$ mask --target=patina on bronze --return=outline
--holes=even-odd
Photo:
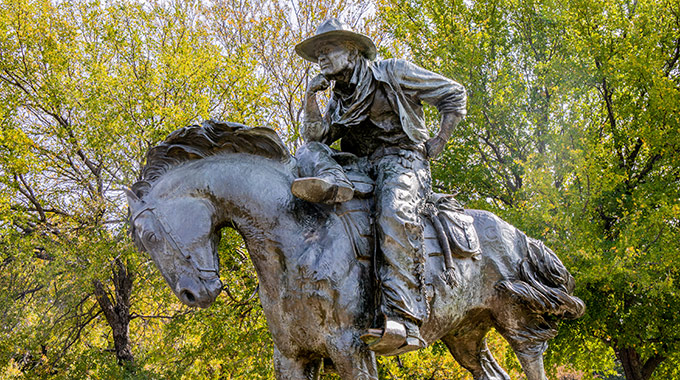
[[[328,146],[340,138],[342,151],[367,158],[369,176],[375,181],[375,213],[379,251],[378,255],[379,309],[388,328],[368,330],[363,338],[375,352],[407,352],[425,346],[418,328],[428,317],[423,265],[425,260],[422,209],[431,192],[431,178],[428,158],[434,158],[441,152],[453,129],[466,113],[466,92],[460,84],[403,60],[371,61],[377,49],[368,37],[351,31],[348,26],[337,19],[328,19],[320,25],[315,35],[296,46],[296,52],[304,58],[318,64],[321,73],[310,81],[305,98],[305,119],[302,135],[309,142],[299,150],[297,157],[301,164],[300,178],[294,181],[291,190],[297,197],[312,202],[338,203],[352,199],[352,185],[332,156]],[[439,134],[430,139],[423,117],[422,102],[436,106],[442,116]],[[330,81],[334,82],[328,108],[322,117],[316,100],[316,93],[328,87]],[[309,161],[313,162],[313,170],[306,170]]]
[[[364,194],[344,203],[332,205],[310,203],[293,196],[290,189],[300,169],[274,131],[264,128],[250,128],[230,123],[207,122],[178,130],[150,151],[140,179],[127,195],[131,214],[132,235],[138,247],[148,252],[178,298],[189,306],[209,307],[220,292],[217,246],[221,227],[232,226],[242,234],[259,279],[259,295],[275,345],[274,362],[277,379],[318,379],[325,358],[331,361],[342,380],[378,380],[375,355],[360,338],[373,323],[374,299],[371,224],[372,199]],[[572,295],[575,281],[552,251],[489,212],[465,209],[463,214],[472,217],[478,236],[478,254],[451,259],[453,282],[441,275],[448,269],[432,224],[424,218],[424,256],[423,275],[429,311],[419,330],[426,345],[442,340],[458,362],[472,373],[475,379],[510,379],[488,351],[484,337],[492,326],[509,342],[519,358],[528,380],[546,380],[542,358],[548,340],[556,335],[556,320],[577,317],[585,311],[582,301]],[[366,160],[346,155],[342,161],[356,187],[364,187]],[[441,198],[431,197],[428,207],[446,210]]]

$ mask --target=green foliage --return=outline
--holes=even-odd
[[[471,374],[457,363],[453,358],[446,347],[442,342],[438,342],[425,349],[396,357],[378,358],[381,379],[395,379],[410,380],[431,379],[436,380],[459,379],[472,380]],[[497,358],[507,357],[509,348],[500,335],[492,330],[487,337],[487,341],[489,348]],[[505,363],[500,359],[500,364],[505,368],[512,379],[518,379],[522,378],[517,366],[512,363]]]
[[[577,279],[576,293],[589,306],[585,318],[563,324],[546,357],[552,372],[564,365],[584,370],[587,379],[625,371],[628,379],[679,379],[679,334],[678,255],[680,109],[680,7],[669,0],[608,1],[503,0],[491,1],[425,0],[377,1],[375,18],[369,15],[370,4],[357,1],[291,2],[222,1],[208,3],[194,0],[172,2],[96,1],[63,2],[3,0],[0,9],[0,378],[89,378],[154,379],[273,378],[271,341],[255,292],[257,281],[239,236],[227,231],[222,241],[222,279],[228,289],[209,310],[193,310],[180,305],[148,259],[133,247],[126,234],[124,188],[135,181],[146,150],[174,129],[209,117],[271,127],[283,134],[292,150],[299,144],[300,100],[313,68],[294,54],[292,48],[327,17],[339,15],[379,43],[382,57],[403,56],[465,84],[469,95],[468,116],[433,169],[436,189],[457,193],[467,206],[492,210],[555,249]],[[110,325],[94,292],[94,283],[101,283],[112,301],[121,292],[113,280],[120,261],[133,281],[129,302],[129,336],[134,362],[117,364]],[[381,360],[381,378],[470,378],[438,344],[422,352]],[[490,347],[514,379],[520,377],[516,358],[497,334],[490,335]],[[428,108],[432,129],[438,127],[436,113]]]
[[[157,363],[171,363],[178,344],[172,339],[180,327],[193,327],[202,319],[224,324],[224,331],[202,329],[208,339],[233,338],[239,316],[231,312],[229,301],[217,306],[213,320],[199,312],[187,310],[171,295],[147,256],[140,255],[127,236],[125,199],[121,190],[135,181],[146,150],[174,129],[208,117],[259,125],[267,108],[249,105],[269,103],[261,97],[267,86],[253,74],[255,62],[243,48],[222,55],[224,46],[215,42],[202,16],[205,10],[200,2],[138,4],[127,2],[100,3],[94,2],[56,3],[12,1],[0,5],[0,112],[3,116],[0,137],[0,213],[1,245],[0,308],[2,335],[0,346],[0,373],[2,377],[51,378],[182,378],[188,363],[207,359],[195,352],[211,345],[209,340],[202,342],[197,331],[184,343],[195,351],[174,366]],[[111,329],[92,286],[101,282],[114,304],[123,305],[120,290],[109,281],[116,262],[123,262],[134,284],[127,315],[136,362],[119,366],[111,349]],[[243,317],[260,338],[264,333],[264,321],[258,311]],[[252,273],[252,268],[243,266],[239,275]],[[236,288],[254,285],[237,283]]]
[[[202,119],[213,118],[275,128],[294,145],[299,141],[300,99],[310,65],[295,55],[290,47],[314,30],[317,22],[352,5],[346,1],[311,4],[276,2],[177,2],[91,1],[65,2],[8,0],[0,3],[0,203],[1,253],[0,296],[0,378],[122,378],[126,379],[169,378],[272,378],[272,345],[255,291],[257,281],[239,236],[227,232],[223,239],[222,279],[228,289],[210,310],[189,310],[177,301],[146,255],[138,253],[127,236],[125,196],[121,190],[136,180],[146,151],[173,130]],[[116,363],[117,348],[112,342],[113,325],[105,316],[102,302],[106,299],[123,310],[129,324],[129,348],[134,362]],[[122,275],[133,283],[129,298],[115,279]],[[360,7],[344,13],[357,19],[365,8]],[[97,284],[102,285],[103,299],[96,295]],[[292,11],[301,22],[291,22]]]
[[[677,283],[678,237],[678,171],[680,80],[678,61],[680,54],[680,9],[677,2],[655,1],[618,2],[585,0],[576,2],[534,1],[451,2],[436,0],[414,2],[403,0],[381,4],[381,15],[395,37],[407,47],[417,62],[460,81],[469,89],[468,119],[457,131],[443,158],[433,166],[437,185],[443,190],[458,191],[469,207],[490,209],[555,248],[577,279],[576,293],[589,306],[585,318],[564,324],[548,355],[549,363],[572,363],[590,374],[614,371],[614,354],[630,379],[647,378],[662,363],[653,378],[670,378],[668,368],[677,368],[679,295]]]

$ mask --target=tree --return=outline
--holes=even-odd
[[[368,9],[371,3],[355,0],[329,0],[314,2],[288,1],[217,1],[209,10],[206,16],[218,40],[223,46],[234,45],[235,39],[237,48],[250,51],[256,61],[260,78],[270,85],[266,96],[273,101],[273,106],[268,109],[266,124],[283,136],[292,152],[302,143],[299,130],[302,120],[302,101],[307,82],[318,73],[314,66],[297,55],[294,51],[294,46],[305,38],[313,35],[317,26],[324,20],[331,17],[340,17],[355,28],[379,40],[380,35],[376,26],[372,24]]]
[[[573,20],[567,36],[577,49],[578,61],[585,70],[589,96],[583,103],[592,113],[592,119],[581,125],[583,163],[571,173],[575,185],[568,187],[576,193],[570,201],[582,207],[573,227],[584,232],[582,248],[600,254],[595,257],[587,253],[576,262],[578,270],[583,273],[583,295],[592,312],[577,325],[612,347],[624,370],[627,380],[649,379],[661,363],[672,368],[676,363],[680,336],[674,328],[680,321],[673,309],[680,305],[677,290],[678,271],[673,262],[678,259],[678,253],[670,244],[678,239],[678,159],[678,130],[680,123],[677,111],[680,98],[680,81],[678,59],[680,52],[680,6],[670,2],[636,2],[617,4],[604,4],[585,2],[566,10]],[[662,367],[656,378],[667,378]]]
[[[565,324],[550,356],[552,363],[568,362],[593,372],[613,369],[612,355],[620,362],[627,379],[665,378],[677,366],[678,338],[677,332],[678,272],[673,263],[679,256],[672,242],[678,239],[678,129],[680,29],[678,5],[671,2],[641,1],[631,2],[581,1],[564,4],[552,1],[446,2],[433,0],[415,3],[406,0],[382,4],[381,15],[395,37],[407,46],[416,61],[461,81],[469,90],[470,103],[468,121],[459,129],[444,158],[434,166],[436,181],[445,190],[459,190],[470,206],[491,209],[557,249],[577,279],[577,295],[585,300],[589,310],[582,320]]]
[[[0,175],[2,246],[2,273],[0,280],[3,335],[0,357],[11,359],[2,368],[42,376],[85,377],[88,359],[105,363],[110,336],[117,361],[134,365],[130,324],[137,318],[132,334],[143,334],[153,319],[193,314],[173,303],[165,307],[169,295],[150,291],[160,283],[147,258],[138,254],[126,234],[126,207],[121,189],[135,181],[145,151],[170,131],[200,118],[215,117],[258,125],[260,108],[244,106],[258,103],[265,85],[252,75],[254,62],[246,55],[225,56],[206,30],[199,1],[144,5],[124,2],[106,3],[7,2],[0,7],[0,111],[3,115],[0,148],[2,163]],[[103,370],[120,371],[127,368],[114,366]]]
[[[6,1],[0,9],[0,83],[0,109],[4,117],[0,145],[1,162],[0,203],[3,260],[0,281],[3,339],[0,349],[2,375],[20,374],[36,377],[78,378],[96,376],[108,378],[128,376],[174,378],[185,376],[212,378],[229,377],[271,378],[271,342],[256,297],[256,280],[239,237],[225,232],[222,264],[225,293],[210,310],[191,310],[179,304],[145,256],[139,254],[126,235],[126,208],[121,189],[134,182],[147,149],[173,130],[201,119],[213,118],[274,127],[289,138],[293,150],[298,139],[300,98],[309,66],[292,53],[292,46],[315,28],[316,21],[345,10],[357,20],[363,8],[348,9],[360,3],[334,2],[311,4],[271,2],[210,3],[193,1],[138,3],[125,1],[67,3]],[[114,352],[119,365],[109,359]]]

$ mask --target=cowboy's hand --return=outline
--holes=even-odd
[[[318,74],[308,83],[306,91],[308,95],[314,94],[318,92],[326,90],[330,85],[329,81],[321,74]]]
[[[427,153],[428,158],[434,159],[443,151],[446,145],[446,141],[439,136],[435,136],[425,142]]]

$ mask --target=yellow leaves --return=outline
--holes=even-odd
[[[675,203],[671,205],[671,215],[676,216],[680,216],[680,205],[679,203]]]
[[[7,380],[17,379],[24,378],[23,373],[21,369],[21,365],[18,364],[14,359],[15,358],[10,358],[9,362],[4,367],[0,367],[0,377]]]
[[[31,167],[39,167],[33,163],[36,146],[35,142],[22,130],[14,128],[4,127],[0,131],[0,156],[7,171],[12,174],[20,174],[27,173]]]

